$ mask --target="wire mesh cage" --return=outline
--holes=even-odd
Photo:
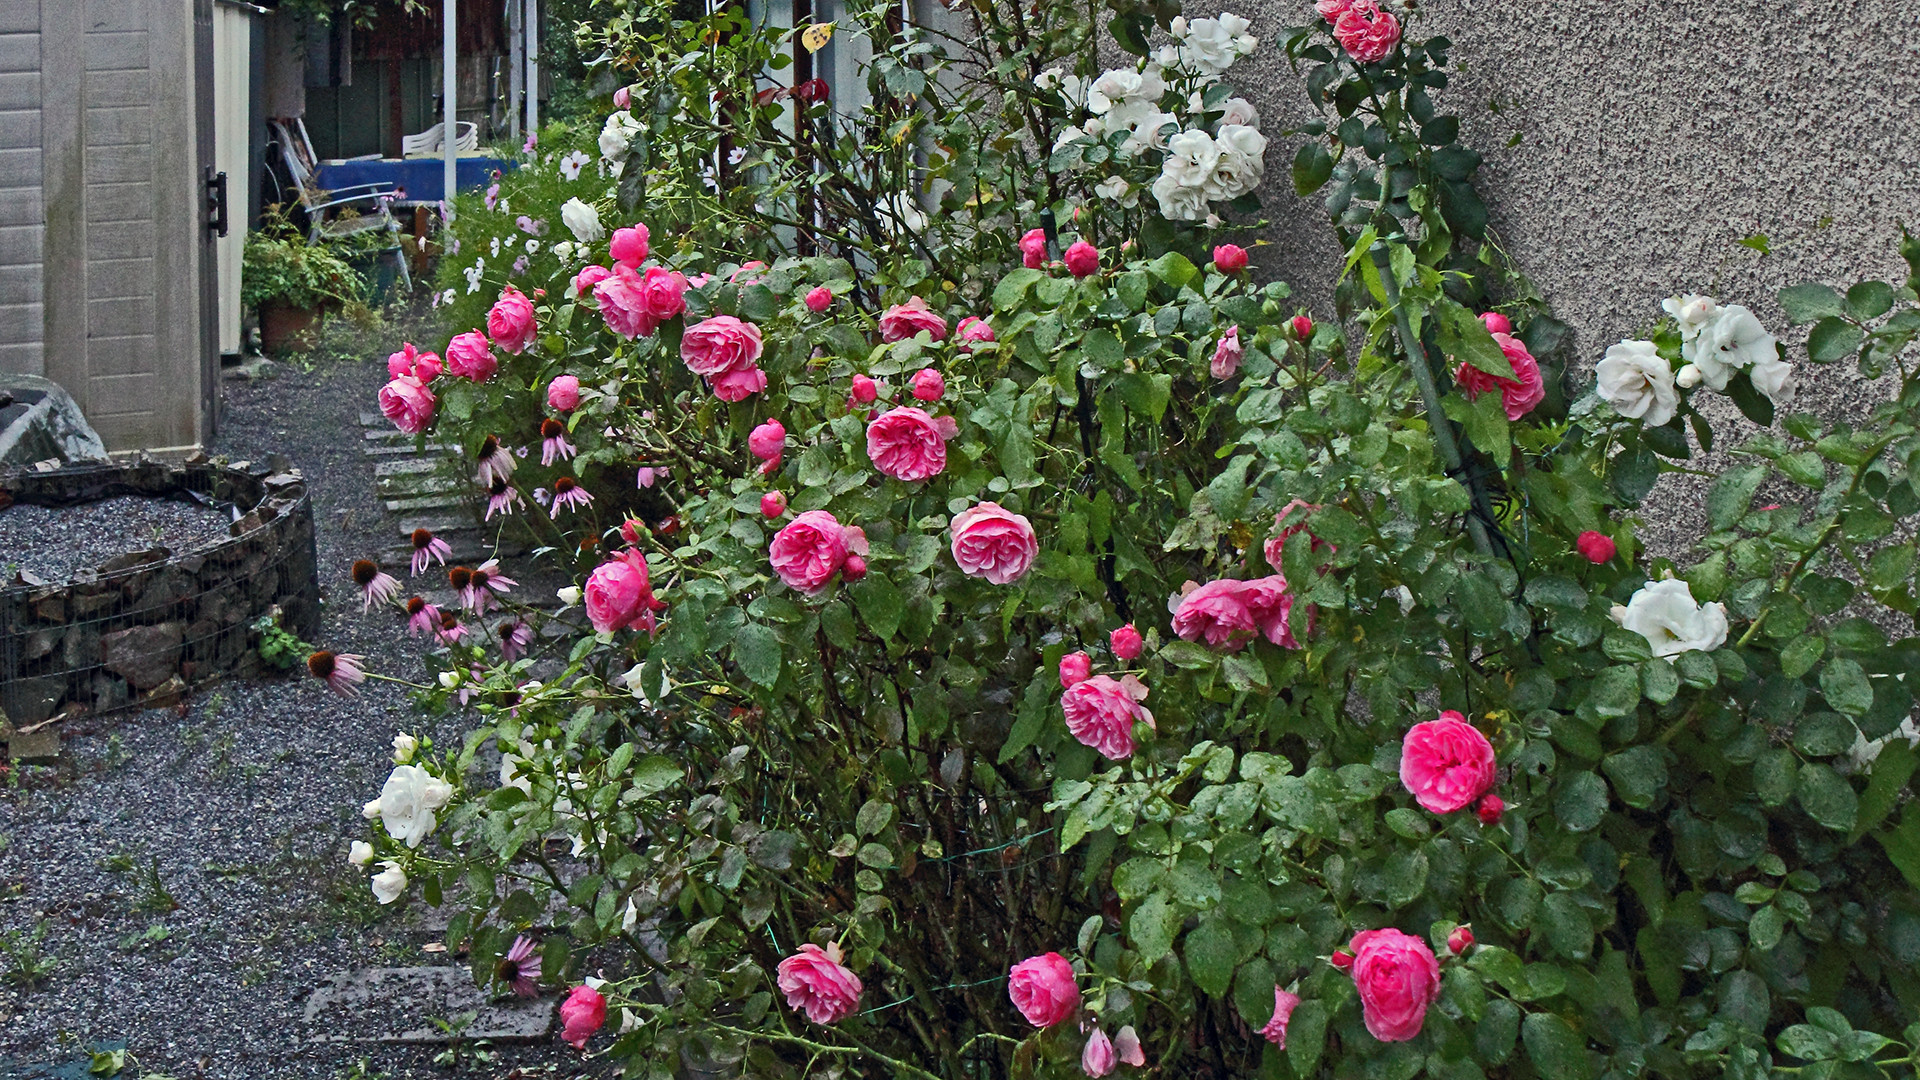
[[[304,478],[292,468],[227,466],[203,461],[178,466],[144,460],[122,464],[92,464],[0,475],[0,509],[16,503],[60,509],[127,495],[174,499],[226,510],[232,519],[227,540],[178,554],[161,545],[116,556],[63,582],[45,582],[20,573],[0,590],[0,707],[17,728],[37,724],[58,713],[99,713],[171,701],[187,688],[230,674],[249,675],[264,671],[255,623],[274,613],[285,630],[305,638],[317,631],[319,608],[312,512]]]

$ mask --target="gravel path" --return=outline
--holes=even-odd
[[[44,950],[59,966],[37,989],[24,990],[3,978],[16,965],[0,947],[0,1077],[11,1077],[8,1065],[73,1060],[88,1044],[125,1042],[132,1058],[124,1077],[158,1072],[181,1078],[447,1076],[430,1062],[438,1047],[316,1044],[301,1017],[307,998],[328,978],[349,968],[460,963],[422,948],[439,938],[421,912],[378,908],[362,874],[343,862],[349,840],[362,835],[359,806],[378,792],[395,730],[423,731],[457,743],[461,719],[422,720],[393,684],[369,682],[358,700],[340,701],[305,679],[227,684],[197,696],[183,708],[94,719],[67,731],[60,765],[19,769],[0,783],[0,944],[45,926]],[[364,616],[344,573],[353,559],[386,543],[391,529],[372,493],[371,468],[360,453],[358,417],[386,376],[378,358],[252,383],[228,380],[222,433],[214,452],[258,460],[271,450],[288,454],[311,480],[323,591],[329,595],[320,642],[328,647],[378,658],[381,671],[420,679],[419,653],[388,614]],[[580,1073],[579,1058],[555,1037],[534,1046],[498,1046],[496,1059],[466,1075],[564,1078]],[[424,1004],[399,1002],[425,1026]]]
[[[77,571],[95,567],[118,555],[163,546],[176,556],[211,547],[229,538],[230,515],[220,509],[179,500],[141,496],[124,496],[63,508],[16,504],[0,512],[0,570],[9,581],[17,571],[27,571],[48,582],[68,582]]]

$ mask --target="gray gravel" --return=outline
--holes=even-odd
[[[14,1066],[73,1059],[89,1044],[125,1042],[134,1061],[123,1076],[152,1072],[183,1078],[342,1077],[368,1058],[367,1077],[446,1076],[430,1062],[437,1047],[317,1044],[301,1019],[306,1000],[326,979],[349,968],[463,963],[423,949],[440,938],[422,909],[381,909],[372,900],[364,874],[344,863],[348,842],[364,833],[358,807],[374,795],[389,769],[390,737],[401,728],[457,742],[461,717],[421,720],[399,686],[369,681],[359,699],[342,702],[307,679],[227,684],[198,695],[182,708],[88,719],[67,728],[61,764],[17,770],[0,783],[0,936],[46,926],[45,948],[59,967],[38,989],[23,990],[3,978],[13,965],[0,949],[0,1078]],[[386,373],[378,359],[253,383],[228,381],[218,453],[258,460],[271,451],[285,452],[311,479],[323,589],[329,594],[319,645],[378,658],[380,671],[421,679],[420,651],[388,613],[364,614],[345,573],[352,560],[385,544],[391,529],[372,493],[371,468],[351,437]],[[565,1077],[580,1073],[579,1058],[555,1036],[539,1045],[498,1047],[496,1060],[465,1075]]]
[[[214,546],[229,538],[230,515],[220,509],[179,500],[142,496],[123,496],[59,509],[18,503],[0,512],[0,569],[10,581],[16,572],[27,571],[49,582],[67,582],[80,570],[93,568],[118,555],[164,546],[176,556]]]

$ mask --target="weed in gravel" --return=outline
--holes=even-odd
[[[6,963],[4,970],[0,970],[0,978],[24,989],[31,990],[57,970],[59,961],[44,951],[44,943],[49,930],[49,922],[42,918],[31,931],[25,930],[0,932],[0,955],[4,955]]]
[[[335,1076],[336,1080],[390,1080],[390,1074],[384,1071],[373,1071],[370,1058],[362,1057],[337,1070]]]
[[[490,1042],[484,1039],[470,1040],[464,1034],[477,1018],[477,1013],[469,1011],[450,1018],[428,1017],[429,1023],[444,1034],[448,1041],[446,1048],[435,1055],[432,1062],[437,1066],[456,1070],[491,1063],[495,1056]]]
[[[165,914],[179,909],[180,905],[163,883],[159,871],[159,861],[156,856],[142,876],[141,885],[143,892],[132,908],[136,913],[151,914]]]
[[[149,950],[151,947],[167,940],[173,936],[173,930],[155,922],[145,930],[133,932],[121,938],[118,945],[122,952],[140,952]]]
[[[233,754],[237,744],[237,736],[231,732],[227,732],[214,739],[210,745],[212,759],[208,766],[208,775],[215,780],[224,779],[234,768]]]
[[[126,748],[118,733],[114,733],[109,738],[103,757],[103,763],[108,771],[116,771],[128,763],[131,759],[131,754]]]

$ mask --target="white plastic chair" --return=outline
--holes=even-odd
[[[419,134],[402,136],[403,157],[433,156],[441,153],[443,148],[442,138],[443,124],[437,123]],[[472,152],[478,148],[478,137],[477,124],[469,122],[456,122],[456,153]]]

